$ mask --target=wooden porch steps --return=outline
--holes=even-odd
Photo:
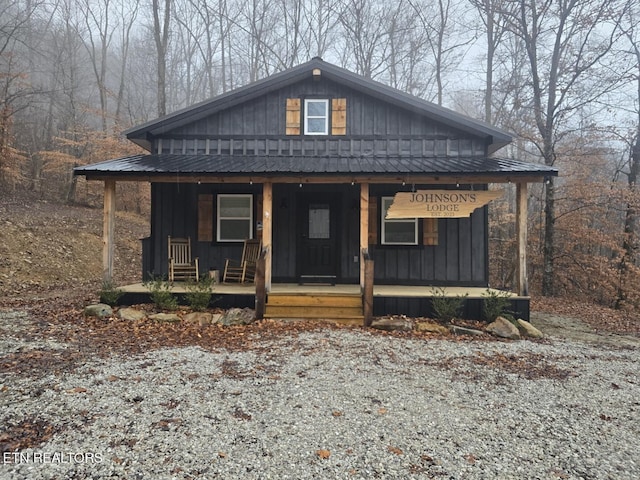
[[[363,320],[362,296],[360,294],[328,293],[270,293],[267,298],[265,313],[265,318],[289,318],[334,320],[340,323],[361,324]]]

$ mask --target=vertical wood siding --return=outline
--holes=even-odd
[[[459,284],[471,286],[487,286],[488,268],[485,260],[488,253],[488,237],[486,224],[487,206],[472,213],[471,218],[439,220],[439,245],[395,246],[371,245],[370,249],[375,262],[375,283],[418,284]],[[251,193],[254,197],[254,211],[258,212],[261,186],[239,185],[152,184],[152,229],[151,238],[153,256],[150,267],[153,271],[142,274],[167,275],[167,235],[192,238],[193,256],[198,256],[202,271],[212,268],[221,269],[226,258],[241,258],[242,243],[220,243],[215,241],[215,231],[211,233],[213,241],[199,241],[199,223],[198,200],[209,194],[214,202],[211,224],[215,230],[216,193]],[[273,196],[273,278],[277,281],[295,281],[298,273],[296,269],[297,220],[297,185],[275,185]],[[358,283],[359,263],[354,262],[354,256],[359,256],[359,187],[349,185],[332,185],[318,188],[332,190],[332,195],[341,198],[338,221],[340,236],[340,264],[338,274],[341,282]],[[376,186],[373,190],[377,197],[391,194],[395,186]],[[378,235],[381,222],[376,222]],[[255,222],[260,219],[256,213]]]
[[[220,153],[229,153],[231,138],[244,139],[248,138],[261,139],[280,137],[285,144],[285,153],[289,150],[297,153],[303,149],[309,154],[322,154],[326,151],[343,154],[358,153],[369,153],[399,155],[484,155],[486,147],[483,139],[471,137],[465,133],[362,93],[328,81],[316,82],[308,80],[213,114],[166,134],[162,143],[162,153],[177,153],[198,151],[198,141],[212,140],[219,143]],[[347,99],[346,104],[335,108],[344,108],[345,119],[344,126],[340,125],[332,134],[346,137],[342,142],[350,147],[344,150],[337,147],[336,139],[311,139],[311,146],[320,144],[323,151],[315,153],[316,148],[300,142],[300,122],[300,105],[287,104],[295,99],[323,96],[334,99]],[[253,148],[244,145],[249,154],[265,154],[265,148]],[[275,154],[273,146],[269,145],[269,153]],[[355,144],[344,140],[357,139]],[[211,154],[218,153],[216,148],[212,148]],[[293,135],[299,138],[286,138],[286,135]],[[244,148],[240,145],[237,154]],[[283,154],[278,147],[278,154]]]

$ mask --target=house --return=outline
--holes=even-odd
[[[127,138],[150,152],[76,168],[74,174],[105,182],[104,276],[110,278],[113,266],[115,184],[120,181],[151,182],[151,236],[143,241],[143,274],[167,275],[167,242],[169,236],[190,237],[202,270],[221,269],[226,258],[240,258],[244,239],[261,238],[265,256],[264,287],[269,297],[280,285],[324,283],[365,287],[365,256],[373,259],[373,279],[375,286],[396,286],[395,294],[375,295],[374,313],[425,314],[431,286],[474,289],[476,293],[488,287],[489,273],[487,199],[467,210],[463,203],[486,195],[488,184],[513,183],[517,185],[518,285],[516,308],[527,319],[529,304],[526,274],[526,236],[527,184],[557,175],[556,169],[493,156],[512,141],[511,136],[504,131],[314,58],[309,62],[126,131]],[[387,215],[390,207],[399,204],[395,216]]]

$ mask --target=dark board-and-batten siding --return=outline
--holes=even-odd
[[[438,245],[430,246],[392,246],[378,245],[370,246],[370,251],[374,259],[375,283],[402,284],[481,286],[488,285],[487,242],[486,230],[483,218],[486,214],[486,207],[473,213],[470,219],[439,219],[439,238]]]
[[[387,245],[371,245],[370,250],[375,263],[375,282],[379,284],[448,285],[486,286],[488,281],[488,262],[487,208],[476,210],[469,219],[439,219],[438,245],[395,246]],[[242,242],[224,243],[214,241],[198,242],[198,194],[213,194],[214,202],[218,193],[249,193],[254,195],[254,236],[256,236],[257,208],[261,185],[176,184],[152,183],[152,234],[143,243],[143,276],[167,274],[167,239],[168,235],[192,238],[194,255],[198,257],[202,271],[212,268],[222,269],[226,258],[241,258]],[[298,185],[277,185],[273,188],[273,279],[277,282],[292,282],[297,280],[296,259],[297,229],[297,199]],[[340,234],[338,276],[340,282],[356,284],[359,280],[359,264],[353,260],[359,253],[359,187],[348,185],[315,186],[319,199],[328,194],[340,202],[338,225]],[[397,187],[385,185],[372,187],[372,201],[379,202],[382,196],[392,195]],[[378,225],[377,239],[381,238]],[[215,217],[212,223],[215,229],[216,221]]]
[[[209,154],[285,154],[289,152],[324,155],[328,154],[357,155],[369,153],[395,155],[399,154],[422,155],[486,155],[486,138],[474,136],[414,112],[332,82],[315,82],[309,80],[266,94],[261,97],[218,111],[171,131],[160,134],[155,140],[154,153]],[[299,136],[285,137],[286,115],[286,103],[288,98],[346,98],[346,136],[323,138]]]

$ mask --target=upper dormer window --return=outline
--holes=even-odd
[[[304,135],[328,135],[329,117],[329,101],[326,99],[306,99],[304,105]]]
[[[286,135],[328,135],[341,136],[346,135],[347,127],[347,98],[319,99],[305,99],[303,104],[300,98],[287,98],[286,105]]]

